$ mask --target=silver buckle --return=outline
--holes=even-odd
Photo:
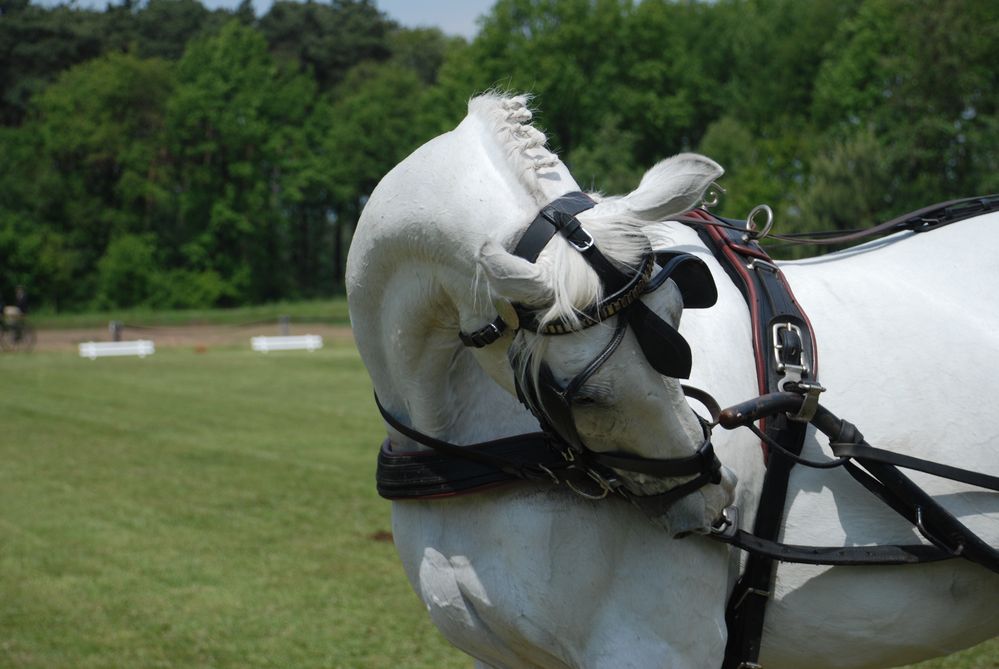
[[[584,252],[590,249],[594,245],[594,241],[591,235],[580,225],[577,230],[583,234],[587,239],[580,244],[577,244],[572,238],[566,237],[570,244],[580,252]]]
[[[781,390],[789,383],[800,383],[809,370],[805,357],[804,347],[805,343],[801,328],[791,323],[776,323],[772,329],[773,350],[777,372],[785,376],[778,385]],[[781,361],[781,352],[784,348],[780,343],[779,335],[782,330],[786,330],[795,333],[802,344],[802,349],[797,364]]]
[[[734,609],[739,609],[747,597],[751,594],[761,596],[768,600],[773,595],[771,591],[754,588],[747,588],[742,594],[738,600],[734,605]]]

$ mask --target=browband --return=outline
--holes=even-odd
[[[644,258],[640,268],[623,287],[606,299],[579,314],[584,328],[594,325],[611,317],[632,304],[645,292],[655,266],[655,260],[651,254]],[[536,311],[517,309],[521,327],[545,335],[560,335],[577,331],[581,328],[562,321],[552,322],[540,327]]]
[[[558,335],[572,333],[599,323],[636,304],[641,296],[658,288],[668,279],[674,279],[680,290],[685,308],[706,308],[715,304],[717,293],[710,272],[702,260],[688,253],[662,251],[647,255],[637,271],[629,275],[619,269],[598,250],[590,236],[575,216],[595,206],[595,202],[583,192],[573,192],[562,196],[543,208],[524,232],[514,248],[513,254],[534,263],[544,248],[557,233],[562,234],[596,271],[605,289],[612,292],[611,296],[579,313],[581,324],[575,326],[561,320],[542,325],[538,321],[538,311],[515,305],[520,327],[544,335]],[[510,326],[499,316],[485,326],[468,334],[459,330],[459,337],[465,346],[481,348],[496,342]],[[670,347],[681,354],[681,365],[669,365],[675,369],[689,369],[689,349],[674,329],[666,339],[681,341]],[[633,319],[635,325],[651,323],[650,334],[672,328],[666,324],[653,323],[658,318],[646,310],[640,309],[640,317]],[[654,347],[651,341],[643,341],[643,349],[650,353]],[[657,262],[662,270],[653,274]]]

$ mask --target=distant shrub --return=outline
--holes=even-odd
[[[151,236],[127,234],[113,239],[98,262],[98,287],[94,305],[98,308],[127,307],[147,304],[155,282],[156,271],[154,242]]]
[[[154,291],[149,301],[150,305],[157,308],[176,309],[203,308],[218,306],[234,298],[235,289],[214,270],[197,271],[185,269],[176,269],[159,272],[156,277]]]

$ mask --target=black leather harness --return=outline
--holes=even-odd
[[[753,232],[700,210],[691,213],[686,221],[695,226],[743,294],[751,311],[760,397],[722,411],[718,421],[724,428],[751,427],[763,441],[767,466],[752,534],[738,527],[738,514],[728,510],[712,537],[747,551],[746,566],[732,593],[726,611],[728,638],[723,669],[757,669],[767,605],[773,593],[777,561],[842,566],[900,565],[930,562],[962,556],[999,573],[999,551],[986,544],[897,469],[903,466],[999,492],[999,478],[872,448],[853,425],[836,417],[818,403],[817,348],[812,328],[781,272],[755,240]],[[857,481],[913,524],[930,544],[835,547],[798,546],[778,543],[789,480],[795,464],[827,468],[843,466]],[[881,232],[908,229],[922,233],[982,212],[983,205],[995,206],[997,198],[975,198],[927,208],[879,226]],[[800,458],[808,423],[829,437],[835,460],[816,464]],[[752,426],[761,419],[762,430]]]
[[[720,412],[707,393],[684,387],[686,392],[708,406],[714,422],[728,429],[747,426],[761,437],[767,468],[752,534],[739,527],[737,511],[728,508],[710,536],[748,552],[746,567],[731,596],[726,613],[729,637],[723,669],[757,669],[767,602],[772,595],[777,561],[827,565],[901,565],[964,557],[999,573],[999,552],[979,538],[897,469],[902,466],[999,492],[999,478],[872,448],[853,425],[836,417],[818,403],[817,348],[811,327],[780,270],[746,228],[698,209],[680,220],[694,226],[745,297],[751,313],[760,396]],[[597,271],[611,297],[582,316],[587,326],[621,314],[612,339],[592,363],[566,385],[558,384],[544,365],[537,385],[518,385],[518,395],[538,418],[544,431],[471,445],[456,445],[429,437],[397,420],[378,403],[384,419],[396,430],[433,451],[398,452],[387,440],[378,454],[378,492],[388,499],[425,499],[464,493],[519,480],[563,483],[592,499],[616,491],[643,508],[660,508],[717,479],[719,465],[710,444],[710,426],[705,423],[705,439],[693,457],[659,460],[588,451],[575,430],[571,409],[572,395],[616,348],[630,324],[651,364],[662,374],[685,379],[690,369],[689,348],[678,332],[641,304],[637,298],[671,278],[678,282],[686,307],[710,306],[716,298],[712,282],[706,290],[704,268],[689,254],[665,254],[654,258],[661,270],[653,277],[651,256],[629,277],[601,254],[574,216],[593,205],[584,194],[571,194],[544,208],[518,243],[514,253],[533,261],[555,233],[563,235]],[[778,543],[790,473],[795,464],[818,467],[843,467],[863,486],[912,523],[930,544],[842,547],[811,547]],[[984,206],[996,207],[999,198],[991,196],[929,207],[878,227],[879,231],[928,230],[981,213]],[[659,496],[634,495],[613,476],[614,468],[664,477],[695,477]],[[800,457],[808,423],[829,437],[836,460],[816,464]],[[500,317],[481,329],[459,336],[467,346],[486,346],[498,340],[508,326]],[[575,331],[568,324],[539,325],[534,313],[518,307],[521,324],[548,335]]]

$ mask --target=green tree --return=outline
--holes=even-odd
[[[392,63],[380,65],[369,63],[354,68],[334,95],[332,105],[320,110],[325,136],[320,148],[327,160],[329,181],[338,227],[334,262],[339,274],[345,255],[344,245],[368,196],[384,174],[409,153],[440,131],[440,121],[435,109],[427,104],[426,89],[417,72]]]
[[[309,78],[276,66],[261,35],[233,20],[215,37],[192,42],[178,66],[178,86],[167,107],[175,196],[171,203],[173,224],[164,241],[173,242],[169,265],[217,274],[226,285],[221,298],[223,302],[271,300],[287,295],[293,286],[288,269],[289,219],[281,198],[288,176],[297,169],[302,127],[315,101],[315,86]]]
[[[98,287],[96,299],[96,305],[102,308],[136,306],[147,302],[152,291],[156,272],[156,259],[155,242],[150,236],[127,234],[118,237],[109,243],[103,256],[98,263]]]
[[[101,13],[62,6],[49,9],[29,4],[29,0],[1,0],[0,5],[0,125],[16,125],[22,123],[28,112],[30,99],[57,78],[59,74],[72,66],[96,57],[105,51],[107,35],[104,17]]]
[[[890,164],[876,136],[870,128],[858,128],[854,135],[833,143],[814,159],[809,182],[798,203],[801,212],[799,229],[803,231],[815,230],[854,229],[879,223],[889,197],[892,179]]]
[[[4,226],[22,248],[18,253],[24,264],[20,272],[29,274],[35,294],[43,301],[55,302],[57,295],[65,304],[86,305],[93,296],[96,263],[114,235],[155,230],[157,205],[167,196],[163,176],[162,107],[174,84],[169,65],[158,60],[144,60],[125,54],[110,54],[70,69],[34,99],[32,118],[22,127],[7,130],[12,164],[3,174],[8,193]],[[62,279],[68,267],[77,273],[77,281],[66,282]],[[56,257],[65,254],[65,262]]]
[[[277,0],[259,22],[259,28],[277,58],[295,63],[301,71],[310,73],[324,92],[337,85],[356,64],[369,60],[384,61],[391,56],[387,37],[396,25],[379,11],[370,0],[332,0],[327,4],[310,0],[304,3],[290,0]]]
[[[481,32],[467,49],[454,49],[441,71],[441,82],[448,98],[461,102],[444,108],[446,115],[452,115],[473,94],[491,89],[533,93],[544,102],[536,122],[545,129],[554,148],[568,156],[591,129],[598,128],[604,101],[614,94],[615,55],[621,43],[616,39],[626,11],[632,4],[626,0],[499,0],[483,19]]]
[[[188,41],[195,37],[214,34],[232,17],[227,11],[210,12],[197,0],[149,0],[132,14],[132,32],[134,36],[134,48],[142,57],[158,57],[170,60],[178,60],[182,55]]]
[[[987,0],[938,3],[925,0],[866,0],[856,16],[842,24],[836,41],[843,46],[829,56],[816,78],[814,116],[833,136],[854,137],[857,128],[869,128],[877,140],[877,152],[888,161],[891,179],[887,189],[889,197],[879,215],[886,216],[938,200],[999,189],[995,168],[999,146],[996,118],[999,111],[999,90],[995,85],[995,63],[999,61],[999,6]]]
[[[447,37],[439,29],[430,28],[405,29],[401,28],[391,32],[388,37],[388,44],[391,51],[391,61],[397,65],[411,70],[418,74],[425,85],[433,85],[437,80],[439,72],[450,50],[457,45],[464,45],[464,39],[459,37]]]

